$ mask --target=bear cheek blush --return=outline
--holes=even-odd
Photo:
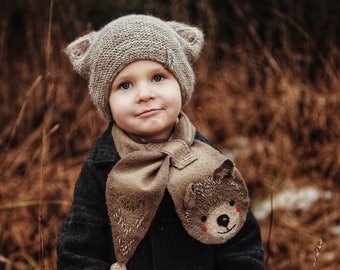
[[[206,232],[207,230],[207,228],[204,224],[201,228],[203,232]]]
[[[241,206],[237,206],[236,208],[237,212],[241,212],[242,211],[242,207]]]

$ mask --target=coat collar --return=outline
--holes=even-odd
[[[94,148],[94,149],[89,158],[93,163],[98,164],[102,164],[106,163],[117,162],[120,158],[116,149],[111,133],[113,122],[110,122],[107,128],[98,140]]]

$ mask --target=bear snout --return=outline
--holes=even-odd
[[[225,214],[222,215],[220,215],[217,219],[217,224],[220,226],[226,227],[226,229],[229,223],[229,216]]]

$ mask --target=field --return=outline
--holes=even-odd
[[[155,1],[145,1],[144,10],[134,0],[127,10],[122,8],[113,15],[102,14],[102,24],[109,21],[108,17],[140,11],[151,13],[161,17],[190,22],[201,26],[206,34],[206,43],[201,57],[195,65],[197,80],[194,97],[184,109],[200,132],[213,142],[227,155],[233,158],[249,187],[253,210],[259,221],[264,245],[267,269],[283,270],[288,269],[339,269],[340,265],[340,124],[340,90],[339,4],[334,1],[315,1],[311,4],[282,4],[286,1],[261,1],[269,6],[253,5],[248,1],[228,1],[222,9],[223,0],[209,6],[208,1],[186,1],[185,12],[180,14],[178,1],[169,1],[169,6],[156,7]],[[3,1],[0,5],[0,206],[0,269],[56,269],[56,237],[72,200],[73,187],[82,163],[90,153],[95,141],[107,125],[89,99],[86,81],[75,74],[61,50],[77,36],[100,25],[97,14],[88,15],[99,11],[90,6],[81,10],[77,3],[70,4],[57,1],[43,1],[39,6],[28,0],[14,6],[11,1]],[[319,12],[317,21],[313,21],[315,9]]]

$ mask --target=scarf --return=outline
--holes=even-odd
[[[112,134],[116,147],[121,159],[112,169],[108,176],[106,190],[106,200],[117,262],[111,266],[111,270],[118,269],[126,269],[126,264],[147,232],[167,188],[175,204],[176,211],[184,227],[190,235],[205,244],[222,244],[235,235],[238,230],[243,226],[249,204],[248,192],[243,180],[233,162],[212,147],[200,141],[194,139],[195,129],[185,114],[182,112],[169,141],[159,143],[138,143],[117,126],[113,125]],[[224,214],[228,207],[234,209],[228,214]],[[225,228],[224,232],[219,232],[219,228]],[[228,224],[230,220],[235,220],[233,224]]]

